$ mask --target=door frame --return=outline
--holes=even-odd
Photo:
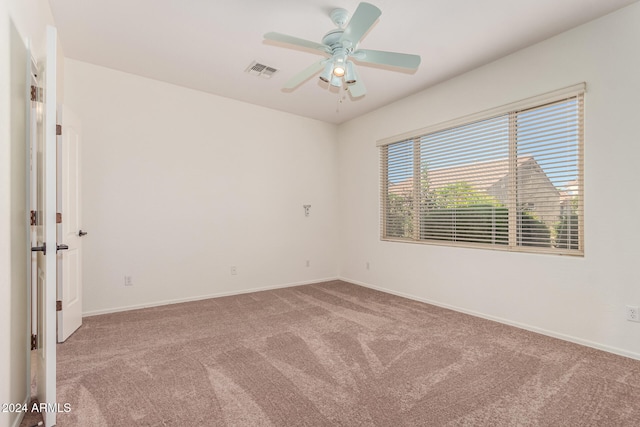
[[[42,108],[41,125],[39,124],[40,114],[36,116],[35,138],[30,138],[30,143],[35,141],[34,154],[36,161],[34,169],[35,176],[36,218],[36,246],[46,245],[46,252],[40,251],[36,252],[36,269],[33,273],[32,279],[40,292],[36,292],[35,298],[37,310],[36,392],[36,396],[41,403],[48,404],[46,409],[42,411],[45,427],[50,427],[56,424],[56,298],[57,259],[56,254],[57,245],[56,236],[56,153],[57,47],[57,31],[53,26],[47,26],[45,33],[45,53],[39,58],[37,74],[41,89],[36,90],[36,108]],[[38,167],[43,167],[43,171],[38,171]],[[44,277],[40,275],[41,269]]]
[[[31,100],[31,87],[38,87],[38,67],[35,59],[32,55],[31,43],[27,40],[27,53],[28,57],[27,72],[27,84],[25,96],[27,100],[26,122],[26,163],[26,211],[29,215],[37,205],[37,179],[35,166],[37,159],[37,110],[36,101]],[[37,245],[35,227],[31,220],[27,220],[27,305],[27,352],[28,358],[26,368],[26,381],[27,399],[29,400],[31,396],[32,372],[32,337],[37,334],[37,309],[33,307],[37,297],[37,280],[32,279],[37,270],[36,263],[36,254],[31,251],[32,247]]]
[[[58,135],[57,146],[57,211],[61,217],[57,227],[58,244],[65,244],[67,249],[58,253],[57,292],[57,300],[60,305],[57,315],[57,342],[62,343],[72,335],[82,324],[82,236],[87,233],[82,234],[81,194],[81,124],[76,114],[65,104],[58,107],[58,121],[61,125],[62,135]],[[71,154],[75,148],[75,157]]]

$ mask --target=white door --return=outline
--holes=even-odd
[[[82,236],[86,234],[82,229],[80,206],[80,164],[81,130],[79,119],[66,105],[61,112],[62,135],[59,139],[60,168],[58,172],[60,177],[61,205],[59,209],[61,216],[61,225],[58,240],[59,245],[66,245],[68,249],[59,251],[58,255],[61,259],[61,271],[59,275],[58,292],[58,300],[62,303],[61,311],[58,311],[58,342],[63,342],[82,325],[82,288],[81,273],[82,247],[81,242]]]
[[[57,36],[55,28],[48,26],[46,30],[46,55],[39,59],[39,80],[42,85],[44,100],[41,119],[38,125],[36,164],[37,172],[37,223],[36,227],[37,243],[36,249],[45,247],[46,251],[37,251],[36,271],[37,293],[37,390],[36,394],[40,403],[56,403],[56,226],[56,42]],[[56,412],[43,412],[46,427],[53,426],[56,422]]]

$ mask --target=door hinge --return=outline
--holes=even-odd
[[[60,300],[56,301],[56,311],[62,311],[62,302],[63,301]]]
[[[35,210],[31,210],[30,213],[30,225],[33,226],[37,225],[37,213]]]
[[[31,350],[36,350],[37,348],[37,335],[33,334],[31,336]]]
[[[38,87],[34,85],[31,85],[30,89],[30,100],[36,102],[42,102],[43,98],[42,93],[42,88]]]
[[[58,136],[62,135],[62,125],[58,124],[56,124],[56,135]]]
[[[56,213],[56,223],[58,224],[62,223],[62,214],[60,213]]]
[[[39,252],[37,251],[43,252],[43,255],[46,255],[46,242],[43,242],[41,246],[32,247],[31,250],[33,252]]]

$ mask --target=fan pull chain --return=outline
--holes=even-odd
[[[337,103],[336,109],[336,113],[340,113],[340,107],[343,102],[345,98],[345,91],[343,86],[340,86]]]

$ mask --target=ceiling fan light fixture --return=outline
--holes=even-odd
[[[329,62],[325,65],[323,72],[319,75],[319,79],[326,83],[329,83],[332,78],[333,67],[333,63]]]
[[[344,76],[346,71],[347,55],[343,48],[334,54],[333,61],[333,75],[340,78]]]
[[[353,64],[351,61],[347,61],[346,65],[345,78],[345,82],[348,86],[349,85],[355,84],[358,78]]]
[[[334,75],[335,76],[332,76],[330,84],[335,87],[339,88],[342,87],[342,80],[341,78]]]

